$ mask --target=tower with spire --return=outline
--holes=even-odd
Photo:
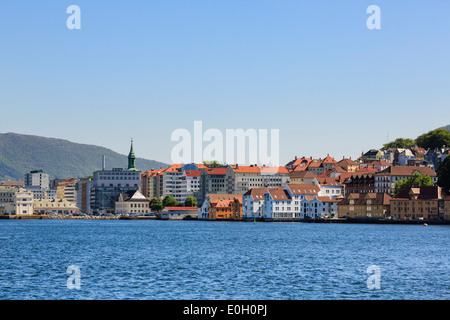
[[[133,148],[133,139],[131,139],[131,146],[130,151],[128,157],[128,170],[135,171],[139,171],[136,169],[135,162],[135,156]]]

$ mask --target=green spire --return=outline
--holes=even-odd
[[[131,145],[130,152],[128,156],[128,170],[132,170],[137,171],[136,167],[135,166],[135,156],[133,148],[133,141],[131,138]]]

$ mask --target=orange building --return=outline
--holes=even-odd
[[[213,220],[219,220],[223,219],[232,220],[242,220],[242,194],[208,194],[209,202],[209,210],[208,219]]]

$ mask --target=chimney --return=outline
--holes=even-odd
[[[106,157],[104,154],[102,157],[102,170],[104,171],[106,168]]]

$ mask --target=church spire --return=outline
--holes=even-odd
[[[133,139],[131,139],[131,146],[130,151],[128,157],[128,170],[137,170],[135,166],[135,156],[133,148]]]

